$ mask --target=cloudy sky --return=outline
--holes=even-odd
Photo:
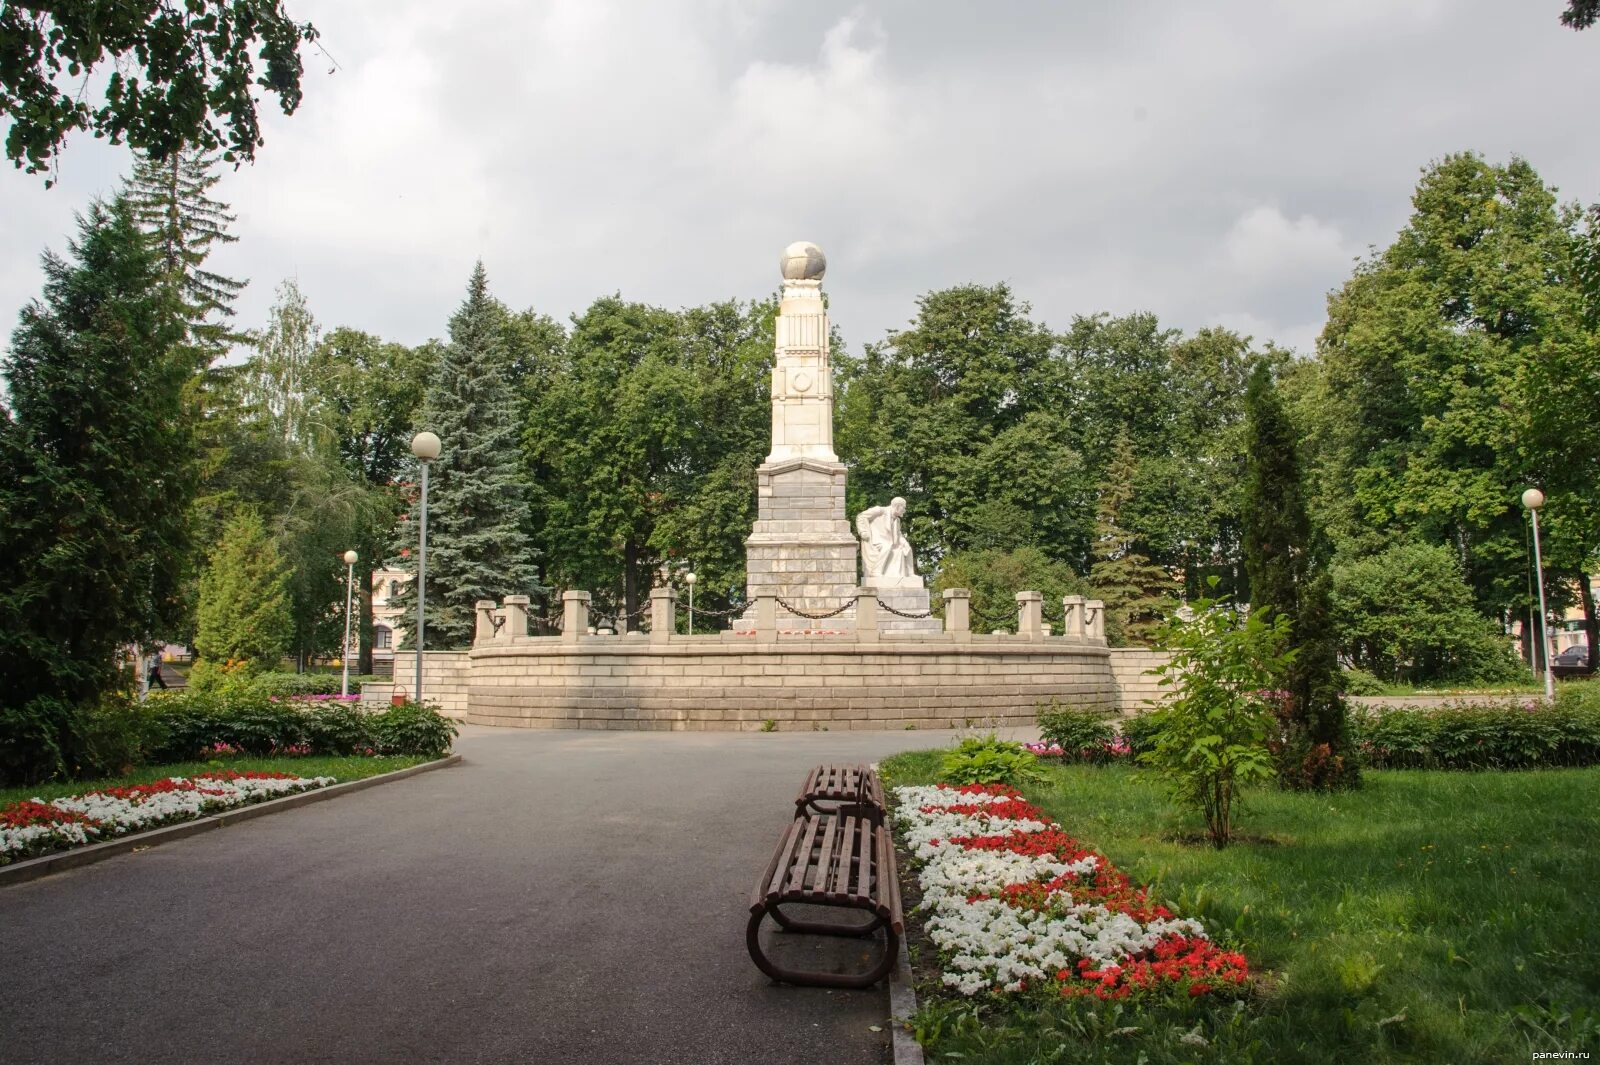
[[[853,349],[906,323],[920,293],[960,283],[1005,281],[1058,329],[1078,313],[1150,311],[1185,331],[1217,323],[1306,350],[1321,327],[1325,297],[1369,246],[1387,244],[1408,213],[1408,196],[1428,160],[1469,148],[1497,161],[1520,153],[1569,200],[1600,201],[1600,28],[1576,34],[1557,23],[1565,0],[1376,0],[1098,4],[889,0],[865,5],[765,0],[289,0],[292,15],[318,24],[328,56],[310,54],[299,113],[269,116],[257,163],[227,174],[217,193],[236,210],[239,242],[212,257],[216,269],[251,281],[239,304],[241,325],[261,325],[281,279],[296,278],[323,326],[350,325],[410,344],[441,334],[479,256],[502,300],[564,318],[605,293],[674,307],[774,291],[779,250],[792,239],[816,240],[828,252],[833,315]],[[63,246],[76,211],[118,183],[126,153],[82,137],[68,144],[57,189],[19,171],[0,171],[0,314],[7,327],[39,287],[38,252]]]

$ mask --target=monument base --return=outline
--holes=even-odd
[[[886,587],[875,587],[879,601],[878,626],[879,632],[928,633],[936,634],[943,632],[943,622],[938,618],[932,616],[909,618],[900,615],[908,614],[923,615],[930,613],[930,596],[928,590],[921,585],[921,578],[916,578],[918,586]]]

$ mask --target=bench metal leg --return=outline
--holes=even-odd
[[[770,904],[751,913],[747,928],[747,948],[753,961],[762,972],[775,981],[799,985],[859,989],[871,987],[886,977],[896,965],[900,939],[893,927],[874,915],[874,922],[865,927],[868,932],[878,927],[884,928],[886,938],[881,958],[869,971],[859,974],[846,974],[795,969],[779,965],[766,956],[760,944],[760,927],[769,912],[781,926],[790,931],[829,935],[859,936],[867,933],[843,925],[814,922],[804,922],[780,916],[777,904]]]

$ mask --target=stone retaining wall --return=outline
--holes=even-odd
[[[1157,677],[1146,672],[1165,663],[1171,657],[1168,652],[1136,647],[1110,649],[1110,666],[1117,689],[1117,704],[1122,716],[1132,716],[1149,709],[1152,702],[1157,705],[1164,702],[1170,689],[1160,686]]]
[[[423,688],[426,701],[438,707],[445,715],[465,721],[468,711],[468,679],[470,664],[467,651],[425,651],[423,663]],[[396,651],[394,657],[394,683],[364,683],[361,690],[362,702],[369,705],[388,706],[393,693],[402,692],[409,696],[414,695],[415,679],[415,651]]]
[[[973,636],[966,640],[886,640],[858,643],[853,636],[780,636],[772,641],[724,636],[677,637],[655,644],[642,637],[530,638],[494,641],[472,649],[467,721],[521,727],[695,730],[760,730],[769,720],[779,730],[935,728],[975,725],[1033,725],[1038,704],[1053,697],[1080,705],[1116,706],[1117,690],[1104,646],[1061,639]]]

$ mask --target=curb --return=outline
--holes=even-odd
[[[914,1037],[910,1021],[918,1009],[914,985],[914,976],[910,966],[906,935],[902,935],[898,947],[897,967],[889,983],[893,1061],[894,1065],[926,1065],[923,1049]],[[891,825],[894,818],[891,811],[888,815]],[[878,763],[872,763],[873,770],[877,771]]]
[[[893,1037],[892,1044],[894,1065],[926,1065],[923,1049],[914,1037],[910,1025],[917,1008],[913,974],[904,937],[902,937],[898,952],[898,965],[889,986]]]
[[[452,754],[443,758],[392,772],[337,784],[213,814],[199,819],[157,828],[100,843],[46,855],[0,867],[0,887],[35,880],[58,872],[89,865],[138,850],[317,802],[422,773],[455,765],[462,761],[461,754]]]

